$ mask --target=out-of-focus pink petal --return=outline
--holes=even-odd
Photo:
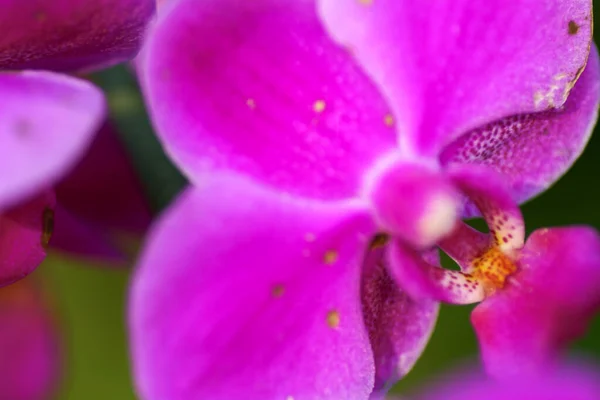
[[[169,5],[149,36],[142,64],[144,86],[153,121],[166,149],[188,177],[195,182],[207,170],[235,170],[291,193],[319,199],[336,199],[352,197],[359,190],[363,173],[379,156],[397,147],[394,123],[383,99],[346,50],[335,45],[323,30],[316,14],[314,0],[258,0],[243,2],[235,0],[182,0]]]
[[[519,272],[508,278],[506,287],[480,304],[473,312],[472,319],[478,338],[486,367],[491,374],[501,377],[541,372],[552,363],[561,349],[572,340],[583,334],[590,319],[600,308],[600,238],[594,229],[583,227],[569,227],[538,230],[531,235],[521,253],[518,263]]]
[[[127,259],[121,250],[114,244],[109,232],[99,226],[79,218],[63,208],[59,202],[55,210],[55,217],[54,232],[52,236],[51,245],[52,249],[57,249],[68,253],[72,255],[89,258],[110,263],[124,263]]]
[[[534,114],[521,114],[497,121],[464,135],[448,146],[441,155],[442,164],[462,163],[484,164],[500,172],[509,183],[515,201],[522,202],[545,190],[567,170],[581,154],[592,132],[597,118],[600,95],[600,70],[597,50],[593,44],[586,68],[572,90],[563,108]]]
[[[30,278],[8,286],[0,288],[0,360],[0,397],[4,399],[17,400],[40,400],[50,398],[53,391],[56,387],[60,372],[60,356],[58,338],[55,326],[43,297],[35,283]]]
[[[137,53],[147,23],[153,15],[155,7],[154,0],[43,0],[33,1],[11,0],[0,0],[0,24],[3,34],[0,38],[0,69],[8,70],[33,69],[42,69],[58,71],[72,71],[106,66],[132,58]]]
[[[19,201],[38,194],[42,190],[50,188],[67,173],[86,151],[104,116],[105,106],[101,91],[87,82],[73,78],[46,72],[25,72],[19,73],[0,74],[0,157],[0,212],[8,207],[16,205]]]
[[[365,323],[368,330],[375,361],[375,381],[374,392],[371,396],[371,400],[378,398],[384,395],[391,386],[409,372],[423,351],[433,331],[437,318],[439,306],[437,302],[425,299],[418,301],[411,298],[408,294],[401,290],[385,268],[384,248],[379,248],[371,251],[367,256],[364,267],[362,281],[362,300]]]
[[[55,187],[57,200],[61,206],[84,221],[88,221],[97,227],[109,230],[120,230],[133,233],[143,233],[149,225],[151,219],[149,207],[142,194],[141,185],[112,125],[105,123],[99,131],[91,145],[89,150],[75,167]],[[61,228],[57,221],[57,230]]]
[[[432,264],[425,259],[418,253],[401,241],[391,241],[388,247],[389,270],[399,286],[417,300],[428,299],[455,304],[468,304],[481,301],[485,296],[484,287],[479,281],[470,276],[459,271],[448,270]]]
[[[564,366],[555,371],[551,371],[542,376],[531,376],[527,375],[515,376],[508,380],[499,381],[485,377],[470,371],[441,377],[436,384],[436,388],[431,388],[431,381],[426,389],[427,393],[411,398],[422,400],[527,400],[598,400],[600,392],[600,375],[596,368],[592,369],[590,365],[577,363]]]
[[[374,372],[373,357],[362,315],[360,297],[360,269],[367,243],[366,239],[374,233],[374,226],[366,210],[344,203],[327,204],[301,201],[258,186],[242,178],[219,174],[204,177],[202,185],[186,192],[159,221],[150,237],[134,278],[130,307],[130,323],[135,375],[140,396],[145,400],[221,400],[244,399],[253,400],[318,398],[323,399],[367,399],[373,387]]]
[[[413,151],[434,156],[444,145],[467,131],[507,116],[538,111],[562,105],[586,62],[592,38],[592,2],[588,0],[529,0],[509,3],[503,0],[464,0],[442,1],[426,0],[416,3],[411,0],[319,0],[318,4],[323,21],[334,38],[342,45],[348,46],[388,99],[398,122],[398,130]]]
[[[55,199],[53,193],[45,193],[20,205],[4,211],[0,216],[0,287],[10,284],[24,277],[33,271],[42,262],[46,255],[46,248],[52,232],[53,216],[53,209],[55,205]]]

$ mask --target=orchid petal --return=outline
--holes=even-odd
[[[448,270],[427,262],[422,256],[401,241],[396,240],[389,244],[388,256],[390,272],[400,287],[416,300],[430,299],[453,304],[468,304],[481,301],[485,296],[484,287],[480,282],[469,275],[458,271]]]
[[[586,68],[572,90],[563,108],[534,114],[522,114],[502,119],[463,135],[445,149],[441,156],[442,163],[446,165],[456,163],[483,164],[500,172],[509,183],[514,200],[521,203],[545,190],[565,173],[581,154],[590,137],[597,119],[600,96],[600,66],[597,49],[593,44]]]
[[[0,74],[0,164],[0,212],[8,207],[16,205],[20,201],[37,194],[42,190],[52,187],[79,159],[87,149],[104,115],[105,109],[102,92],[87,82],[47,72],[24,72],[21,73]]]
[[[552,366],[559,352],[571,341],[584,333],[587,323],[600,308],[600,238],[594,229],[583,227],[569,227],[538,230],[531,235],[521,253],[518,263],[519,271],[508,279],[505,288],[487,299],[476,307],[472,315],[472,321],[477,334],[486,368],[492,374],[499,377],[508,377],[532,373],[545,373],[547,366]]]
[[[503,0],[484,0],[422,1],[417,4],[410,0],[319,0],[318,5],[321,17],[333,38],[339,43],[350,48],[357,59],[376,83],[389,102],[398,123],[398,129],[411,151],[428,156],[436,156],[443,146],[465,132],[507,116],[538,111],[561,106],[586,63],[592,38],[592,2],[588,0],[563,0],[507,2]]]
[[[59,372],[60,352],[56,327],[43,300],[43,295],[30,278],[0,289],[0,360],[0,392],[3,399],[20,400],[34,400],[47,399],[56,388]]]
[[[313,1],[261,0],[242,2],[235,0],[184,0],[173,3],[154,26],[143,52],[143,85],[154,123],[167,151],[193,183],[208,170],[234,170],[293,194],[322,199],[350,198],[358,193],[363,173],[379,156],[396,148],[397,143],[392,120],[385,103],[374,86],[347,52],[331,42],[318,20]]]
[[[134,57],[140,47],[143,34],[147,23],[153,15],[155,7],[154,0],[42,0],[38,1],[0,0],[0,24],[3,28],[3,34],[0,38],[0,70],[42,69],[58,71],[73,71],[108,66]]]
[[[151,235],[134,279],[130,307],[131,344],[139,394],[144,400],[225,400],[238,399],[259,400],[295,398],[344,399],[367,399],[373,387],[374,365],[367,332],[362,319],[360,296],[360,266],[367,246],[366,238],[374,234],[374,225],[365,209],[342,203],[325,204],[294,199],[235,176],[213,174],[204,178],[202,185],[186,192],[159,221]]]
[[[438,314],[439,304],[429,299],[425,299],[418,301],[414,300],[406,293],[400,289],[384,266],[384,247],[371,250],[366,258],[363,272],[362,295],[363,312],[371,343],[375,360],[375,385],[371,400],[384,395],[391,386],[409,372],[422,353],[434,329]]]
[[[52,210],[55,205],[55,199],[53,193],[44,193],[29,201],[7,210],[0,215],[0,287],[8,285],[26,276],[38,267],[46,255],[46,247],[51,236],[53,217]]]
[[[98,132],[88,151],[80,161],[55,187],[57,199],[61,206],[80,218],[100,228],[140,234],[148,228],[151,218],[149,206],[143,197],[141,185],[126,154],[125,150],[111,124],[105,123]]]

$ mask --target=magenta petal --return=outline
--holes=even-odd
[[[439,304],[429,299],[413,300],[409,295],[399,288],[383,264],[383,247],[370,252],[366,259],[363,273],[362,294],[363,312],[375,359],[375,385],[372,399],[384,395],[391,386],[409,372],[423,351],[434,329],[438,314]]]
[[[154,0],[42,0],[34,1],[12,0],[0,0],[0,24],[3,34],[0,38],[0,69],[18,70],[23,69],[44,69],[58,71],[71,71],[106,66],[132,58],[139,49],[146,24],[153,15],[155,7]]]
[[[0,360],[0,395],[3,399],[18,400],[39,400],[51,398],[52,393],[56,387],[60,372],[59,367],[60,357],[58,338],[54,323],[44,302],[44,297],[31,279],[27,279],[6,287],[0,288]]]
[[[567,170],[581,154],[592,132],[597,118],[600,95],[600,70],[597,50],[593,44],[586,68],[575,85],[563,108],[535,114],[522,114],[497,121],[462,136],[446,148],[441,156],[442,163],[447,164],[457,163],[484,164],[503,174],[510,184],[514,200],[522,202],[545,190]]]
[[[318,4],[323,21],[334,38],[341,44],[351,48],[356,57],[389,100],[398,121],[398,127],[413,150],[433,156],[447,143],[462,133],[503,117],[561,106],[586,62],[592,37],[592,2],[588,0],[562,0],[507,2],[503,0],[486,0],[420,1],[417,6],[413,0],[320,0]]]
[[[507,280],[508,286],[483,302],[473,312],[472,319],[478,338],[486,367],[493,374],[499,376],[510,376],[542,371],[569,342],[583,334],[590,319],[600,308],[600,238],[595,230],[585,227],[541,229],[532,234],[522,251],[518,262],[519,272]]]
[[[204,178],[202,186],[186,192],[159,221],[151,235],[134,279],[130,307],[131,340],[137,388],[142,399],[146,400],[319,399],[367,399],[373,387],[374,369],[372,352],[362,318],[360,298],[360,269],[367,238],[375,230],[367,211],[342,204],[326,204],[300,201],[254,185],[238,177],[214,174]]]
[[[143,196],[141,185],[118,137],[114,129],[109,123],[105,123],[99,131],[91,145],[89,150],[77,165],[55,187],[56,196],[60,205],[76,216],[100,228],[141,234],[148,228],[151,219],[149,207]]]
[[[87,149],[104,115],[105,105],[101,91],[85,81],[46,72],[24,72],[18,73],[0,74],[0,155],[0,211],[28,197],[39,194],[40,190],[51,188],[79,159]]]
[[[172,4],[149,36],[142,63],[144,87],[154,123],[167,151],[193,182],[206,170],[235,170],[294,194],[323,199],[349,198],[359,192],[362,174],[381,155],[397,147],[394,123],[383,100],[347,51],[332,43],[316,17],[314,1],[256,0],[245,2],[234,0],[184,0]]]
[[[46,255],[46,246],[50,237],[52,225],[52,210],[55,204],[54,194],[48,193],[39,196],[32,200],[5,211],[0,217],[0,287],[10,284],[24,277],[33,271],[42,262]]]

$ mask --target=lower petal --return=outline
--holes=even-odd
[[[478,337],[486,368],[494,375],[504,377],[544,371],[555,359],[558,353],[571,341],[583,334],[589,321],[600,309],[600,238],[594,229],[583,227],[571,227],[538,230],[531,235],[522,251],[518,264],[519,272],[508,279],[505,289],[488,298],[473,311],[472,320]]]
[[[213,175],[203,179],[203,186],[187,191],[157,223],[150,237],[134,278],[130,307],[130,322],[135,374],[140,397],[145,400],[322,399],[367,399],[373,387],[374,365],[367,332],[363,323],[360,299],[360,269],[367,238],[373,234],[374,227],[366,211],[341,203],[326,204],[300,201],[260,187],[238,177]]]
[[[52,232],[53,216],[53,209],[55,205],[54,195],[49,193],[41,195],[34,199],[16,207],[10,209],[0,215],[0,287],[10,284],[24,277],[33,271],[42,262],[46,255],[46,248]]]
[[[384,265],[385,261],[382,247],[371,251],[366,259],[363,273],[362,292],[363,312],[371,343],[375,360],[375,385],[371,400],[384,396],[388,389],[410,371],[422,353],[433,331],[437,319],[439,303],[428,299],[414,300],[396,284]]]

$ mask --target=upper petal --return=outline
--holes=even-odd
[[[590,319],[600,308],[600,237],[595,230],[585,227],[571,227],[538,230],[531,235],[522,251],[518,262],[519,272],[508,278],[506,287],[487,299],[474,310],[472,319],[479,341],[486,368],[494,375],[503,377],[543,371],[554,361],[558,353],[572,340],[583,334]]]
[[[155,7],[154,0],[41,0],[33,1],[11,0],[0,0],[0,24],[3,34],[0,38],[0,69],[43,69],[59,71],[72,71],[106,66],[132,58],[139,49],[146,24],[153,15]]]
[[[0,287],[10,284],[24,277],[35,270],[44,259],[46,255],[46,247],[52,233],[53,215],[52,211],[55,205],[55,199],[53,193],[44,193],[31,200],[0,213]]]
[[[422,353],[433,331],[437,319],[439,304],[429,299],[414,299],[399,287],[384,265],[387,261],[383,256],[385,248],[377,248],[369,252],[365,261],[362,280],[362,300],[365,323],[368,330],[375,361],[375,385],[372,397],[384,395],[391,386],[409,372]]]
[[[503,117],[561,106],[586,62],[592,37],[592,0],[563,0],[507,2],[503,0],[488,0],[420,1],[417,6],[412,0],[319,0],[320,13],[329,31],[338,42],[349,47],[388,99],[398,121],[398,127],[412,150],[434,156],[443,145],[464,132]]]
[[[143,55],[143,84],[153,120],[167,151],[192,181],[197,181],[199,174],[206,170],[225,169],[238,171],[290,192],[316,198],[345,198],[357,194],[363,172],[378,156],[396,147],[394,124],[386,105],[375,88],[360,70],[347,51],[334,44],[323,30],[317,17],[313,0],[258,0],[247,2],[232,0],[183,0],[172,4],[150,34]]]
[[[99,89],[84,81],[69,77],[46,72],[0,73],[0,157],[0,211],[55,184],[79,159],[87,149],[105,113],[105,106],[102,94]]]
[[[600,66],[598,52],[594,44],[585,69],[562,108],[533,114],[521,114],[496,121],[463,135],[447,147],[441,155],[442,164],[463,163],[487,165],[501,173],[510,185],[514,201],[522,202],[545,190],[568,170],[583,151],[591,135],[597,119],[600,96]]]
[[[30,278],[0,289],[0,360],[0,391],[2,398],[13,400],[37,400],[50,398],[57,385],[60,374],[60,354],[55,322],[49,312],[48,306],[44,301],[44,297],[36,283]]]
[[[347,205],[302,202],[255,185],[238,177],[215,174],[205,177],[202,186],[188,190],[159,221],[150,237],[135,275],[130,304],[130,323],[135,375],[140,396],[145,400],[213,400],[326,399],[367,399],[373,387],[374,365],[367,333],[363,323],[360,300],[360,267],[367,244],[366,238],[374,229],[366,211]]]

